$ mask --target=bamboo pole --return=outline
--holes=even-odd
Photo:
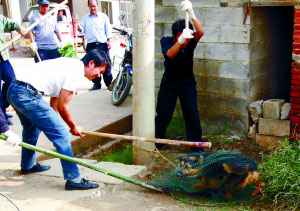
[[[60,159],[75,163],[91,169],[102,173],[133,184],[136,185],[152,190],[160,192],[164,192],[162,190],[146,183],[127,177],[114,172],[109,171],[102,168],[100,168],[84,161],[69,156],[63,155],[59,153],[48,150],[35,146],[22,142],[18,145],[20,146],[27,149],[32,150],[49,155]],[[0,134],[0,139],[5,140],[8,138],[4,135]]]
[[[66,0],[61,3],[55,6],[53,9],[43,16],[38,20],[35,23],[31,24],[27,29],[26,27],[26,31],[25,35],[26,34],[41,22],[44,20],[53,13],[57,10],[58,10],[60,6],[65,4],[68,3],[68,0]],[[6,48],[11,44],[21,38],[21,35],[19,34],[16,36],[11,40],[7,42],[7,43],[0,47],[0,51],[1,51]]]
[[[211,142],[194,142],[182,141],[166,139],[150,139],[134,136],[130,136],[113,134],[97,132],[94,132],[82,131],[82,134],[94,136],[104,137],[109,138],[126,140],[133,141],[147,142],[156,143],[166,144],[183,146],[187,146],[203,148],[211,148]]]

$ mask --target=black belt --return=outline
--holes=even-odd
[[[33,87],[31,84],[21,81],[17,80],[13,81],[19,86],[21,86],[25,88],[33,90],[36,94],[37,95],[44,95],[44,92],[42,92]]]
[[[97,45],[95,46],[102,45],[106,44],[108,43],[95,42],[91,42],[93,43],[88,43],[88,45]]]

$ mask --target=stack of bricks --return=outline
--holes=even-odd
[[[285,102],[283,99],[272,99],[265,101],[263,105],[263,118],[259,118],[258,126],[259,124],[258,134],[256,134],[256,143],[260,146],[262,146],[266,148],[273,147],[278,147],[283,141],[284,143],[285,138],[290,135],[290,121],[285,119],[281,119],[281,109]]]
[[[291,131],[290,138],[295,139],[298,135],[296,134],[300,134],[300,7],[296,6],[295,7],[294,21],[293,46],[293,58],[294,62],[292,62],[291,81],[290,98],[291,106],[290,115],[291,127]]]

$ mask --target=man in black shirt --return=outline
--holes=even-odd
[[[193,71],[193,60],[194,50],[198,42],[203,35],[204,31],[193,11],[191,2],[188,0],[182,1],[183,11],[188,11],[193,24],[193,25],[189,22],[189,28],[185,28],[185,20],[179,20],[172,24],[172,31],[173,37],[163,37],[160,42],[161,42],[162,52],[165,59],[164,63],[165,69],[161,82],[160,89],[158,95],[156,111],[157,115],[155,119],[156,129],[156,138],[165,138],[166,129],[171,120],[176,105],[177,97],[179,97],[182,111],[184,117],[187,137],[188,141],[193,141],[195,142],[202,141],[202,132],[197,105],[197,96],[196,83]],[[197,148],[191,147],[193,152],[202,151],[202,148]],[[163,144],[156,144],[156,148],[161,148]],[[196,31],[192,32],[194,25]]]

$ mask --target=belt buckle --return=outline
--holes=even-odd
[[[37,90],[35,90],[35,96],[39,97],[43,96],[43,94]]]

